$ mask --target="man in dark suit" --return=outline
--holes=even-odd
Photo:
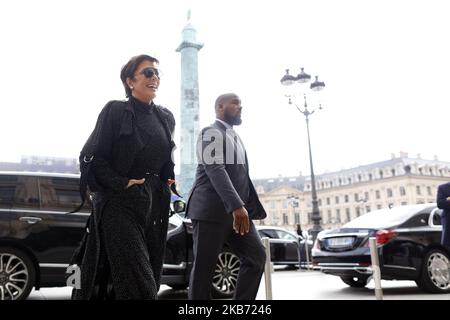
[[[448,248],[450,248],[450,221],[447,220],[450,218],[450,182],[441,185],[438,187],[437,198],[437,204],[438,208],[443,209],[443,212],[441,216],[442,232],[442,238],[441,243]]]
[[[248,162],[244,146],[237,133],[233,129],[233,125],[241,125],[241,100],[236,94],[228,93],[218,97],[215,104],[216,122],[202,130],[197,145],[198,164],[195,181],[192,188],[187,205],[186,213],[193,223],[194,260],[190,278],[188,295],[189,299],[210,299],[210,293],[214,271],[218,256],[226,243],[230,248],[240,258],[240,268],[235,289],[234,299],[243,300],[255,299],[257,294],[266,258],[264,247],[251,219],[262,219],[267,216],[261,204],[249,176]]]

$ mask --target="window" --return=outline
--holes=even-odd
[[[378,204],[377,207],[378,210],[382,209],[382,205],[380,204]]]
[[[396,174],[395,169],[392,169],[391,172],[392,176],[396,176]]]
[[[371,181],[373,178],[372,174],[370,172],[369,174],[369,180]]]
[[[347,195],[345,195],[344,198],[345,203],[348,203],[349,201],[349,196]]]
[[[39,199],[38,182],[36,177],[11,175],[0,175],[0,208],[22,208],[39,210]]]
[[[266,237],[274,239],[278,238],[278,235],[275,230],[265,229],[261,229],[263,230],[258,230],[258,232],[261,238],[264,237]]]
[[[370,200],[369,199],[369,192],[365,192],[364,195],[366,201]]]
[[[406,192],[405,187],[401,186],[400,189],[400,194],[401,196],[405,196],[406,194]]]
[[[329,205],[330,205],[330,199],[328,196],[326,199],[326,204]]]
[[[332,223],[332,214],[331,210],[328,210],[327,213],[327,217],[328,223]]]
[[[283,213],[283,223],[284,225],[288,225],[289,223],[288,215],[285,213]]]
[[[273,199],[270,203],[270,207],[271,209],[275,209],[276,207],[275,201]]]
[[[402,204],[400,205],[404,206],[408,204],[408,203],[404,201],[400,203]]]
[[[371,211],[371,207],[370,206],[366,206],[365,208],[366,212],[367,213]]]
[[[295,224],[300,224],[300,215],[299,213],[295,213],[294,216]]]
[[[408,228],[419,227],[428,226],[428,223],[429,213],[422,213],[424,214],[419,214],[412,217],[400,226],[404,228]]]
[[[71,178],[47,177],[39,177],[39,185],[41,197],[41,207],[43,210],[64,211],[69,211],[77,208],[80,203],[79,186],[79,180]]]
[[[380,179],[383,179],[383,172],[381,169],[379,172]]]
[[[432,196],[432,191],[430,186],[427,186],[427,192],[428,196]]]
[[[276,230],[277,235],[279,239],[289,240],[296,241],[297,241],[297,238],[293,235],[287,232],[280,230]]]
[[[288,205],[288,201],[287,200],[283,200],[282,204],[282,208],[285,209],[287,209]]]
[[[335,203],[338,204],[339,204],[339,196],[336,196],[335,199]]]
[[[356,207],[356,215],[358,218],[361,214],[361,211],[360,207]]]
[[[351,221],[351,219],[350,208],[346,208],[346,214],[347,222]]]
[[[340,209],[336,209],[336,222],[338,223],[342,222],[341,221]]]
[[[359,194],[355,193],[354,195],[354,199],[356,202],[359,201]]]
[[[391,188],[388,188],[387,191],[387,197],[393,197],[393,192]]]
[[[420,186],[416,186],[416,193],[417,195],[421,195],[421,190]]]
[[[318,205],[321,206],[322,206],[322,199],[318,199]]]
[[[380,199],[380,191],[378,190],[376,190],[376,199]]]

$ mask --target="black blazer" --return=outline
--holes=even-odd
[[[95,128],[88,139],[81,152],[80,157],[80,165],[84,158],[89,159],[93,155],[92,165],[93,169],[90,173],[88,179],[89,188],[93,191],[102,191],[106,190],[120,191],[124,189],[128,182],[127,174],[131,167],[137,154],[145,147],[145,139],[142,137],[137,129],[133,104],[133,99],[126,101],[112,101],[108,102],[99,115]],[[154,105],[157,114],[164,126],[172,151],[175,145],[172,137],[175,125],[175,121],[171,112],[167,109],[158,105]],[[175,179],[174,168],[174,164],[171,160],[164,165],[159,174],[162,180]],[[175,185],[172,184],[172,191],[176,193]],[[95,171],[95,176],[91,173]]]
[[[203,129],[199,136],[199,140],[197,144],[197,151],[198,163],[195,180],[187,203],[186,216],[191,219],[213,221],[221,221],[236,209],[244,205],[248,212],[251,219],[265,219],[266,213],[260,202],[257,194],[249,176],[248,161],[245,149],[243,150],[245,158],[244,163],[227,163],[226,159],[236,159],[238,151],[238,146],[235,141],[231,141],[226,134],[226,129],[224,125],[217,120],[215,123]],[[214,149],[214,154],[216,161],[210,164],[202,155]],[[230,151],[232,155],[228,154]]]

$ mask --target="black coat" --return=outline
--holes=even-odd
[[[135,114],[131,100],[127,101],[111,101],[104,107],[99,116],[94,130],[83,148],[80,159],[85,155],[94,156],[88,174],[89,188],[93,191],[100,194],[110,193],[115,194],[123,191],[129,180],[127,176],[136,156],[146,145],[145,137],[141,136],[136,125]],[[96,277],[103,272],[100,268],[100,244],[99,226],[106,201],[101,200],[105,197],[98,197],[94,196],[94,204],[92,214],[89,220],[86,233],[79,248],[72,259],[72,264],[82,265],[81,290],[74,290],[74,298],[81,299],[88,299],[92,298]],[[168,109],[155,105],[155,110],[165,129],[172,150],[175,145],[172,139],[175,123],[174,117]],[[174,179],[174,164],[171,159],[162,168],[159,174],[161,180]],[[172,185],[172,189],[174,192],[176,186]],[[101,176],[101,181],[95,178]]]

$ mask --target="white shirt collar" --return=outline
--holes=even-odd
[[[226,129],[233,129],[233,126],[232,126],[224,121],[220,119],[216,118],[217,122],[218,121],[224,125]]]

